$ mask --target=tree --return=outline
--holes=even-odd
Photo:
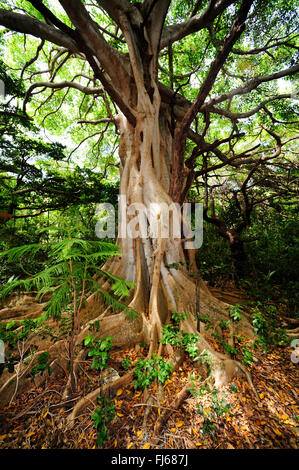
[[[18,107],[10,103],[12,98],[24,98],[25,94],[24,80],[7,75],[5,63],[0,60],[0,78],[4,81],[6,95],[10,99],[0,105],[1,120],[0,125],[0,222],[5,223],[10,220],[36,217],[46,212],[65,209],[75,205],[85,205],[99,202],[99,195],[103,201],[108,197],[110,201],[116,203],[117,186],[103,182],[104,175],[92,172],[87,168],[81,168],[77,165],[69,164],[65,153],[66,149],[60,142],[46,143],[39,137],[39,129],[33,124],[31,119]]]
[[[289,139],[283,142],[277,134],[264,127],[266,131],[276,139],[276,145],[273,152],[266,156],[257,159],[253,165],[243,165],[243,169],[233,170],[224,175],[216,171],[212,172],[207,169],[207,159],[203,159],[203,170],[196,172],[203,176],[204,196],[204,219],[216,227],[220,236],[229,242],[233,264],[232,268],[237,282],[245,276],[246,270],[247,257],[244,247],[245,242],[257,240],[256,238],[246,237],[246,233],[252,222],[251,218],[254,210],[264,204],[272,206],[280,200],[281,205],[292,203],[298,192],[298,167],[296,163],[288,159],[289,155],[281,155],[282,147],[288,143]],[[218,214],[215,202],[215,195],[218,206]],[[208,184],[211,178],[212,183]]]
[[[255,163],[255,158],[247,155],[252,143],[238,128],[238,120],[254,117],[262,108],[290,98],[292,93],[279,93],[274,85],[278,79],[294,75],[299,70],[292,53],[297,50],[295,29],[296,11],[292,2],[246,0],[235,2],[231,0],[188,2],[146,0],[142,2],[125,0],[100,0],[87,3],[79,0],[60,0],[56,10],[40,0],[14,3],[23,13],[14,12],[9,4],[0,10],[0,24],[11,30],[40,38],[43,42],[37,47],[36,58],[47,40],[55,46],[48,56],[50,80],[31,83],[24,101],[25,110],[29,96],[36,90],[51,90],[50,95],[57,91],[74,89],[93,96],[92,106],[97,107],[97,97],[102,96],[108,114],[97,119],[82,119],[80,124],[97,125],[113,123],[119,132],[120,192],[131,203],[143,203],[147,208],[152,203],[183,203],[194,181],[197,162],[204,153],[211,152],[221,165],[241,166],[245,163]],[[156,238],[118,239],[123,257],[109,263],[109,270],[137,284],[129,306],[141,313],[134,324],[130,324],[124,314],[103,318],[102,327],[106,331],[114,327],[114,340],[119,345],[125,345],[142,337],[150,344],[150,355],[157,349],[162,350],[161,338],[162,326],[169,320],[171,311],[196,312],[196,294],[194,250],[185,250],[181,240],[171,237],[167,239]],[[214,351],[202,336],[198,343],[200,352],[205,349],[210,352],[212,369],[218,385],[230,379],[233,370],[239,370],[238,366]],[[225,305],[214,298],[200,280],[200,311],[216,321],[227,316]],[[71,79],[56,82],[57,71],[69,61],[76,59],[83,68]],[[196,333],[196,322],[192,314],[184,322],[184,331]],[[253,330],[244,318],[236,327],[237,331],[251,335]],[[184,80],[195,83],[189,94],[183,95]],[[242,110],[243,101],[247,107],[247,111]],[[261,62],[256,75],[255,67]],[[115,332],[115,320],[119,326]],[[241,66],[244,73],[238,73]]]

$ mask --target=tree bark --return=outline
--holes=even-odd
[[[193,259],[194,250],[184,250],[184,241],[171,236],[165,239],[157,237],[117,238],[122,254],[121,258],[111,262],[107,267],[111,272],[124,277],[128,280],[136,283],[134,294],[129,305],[140,313],[140,317],[136,324],[136,334],[141,334],[150,347],[149,354],[162,352],[161,338],[163,325],[168,322],[173,311],[188,313],[190,314],[181,326],[187,333],[198,333],[198,303],[195,277],[199,278]],[[120,134],[120,150],[121,172],[120,195],[126,197],[127,204],[142,204],[148,209],[151,204],[166,204],[170,206],[173,202],[168,193],[170,185],[171,167],[170,157],[172,152],[173,138],[169,128],[170,116],[168,107],[160,107],[159,96],[157,93],[152,104],[147,96],[147,105],[151,110],[148,114],[137,112],[141,117],[137,120],[136,127],[131,126],[127,119],[121,114],[116,119]],[[223,318],[228,319],[227,305],[213,297],[203,281],[199,280],[200,313],[208,316],[215,324]],[[231,377],[231,366],[229,374],[223,364],[233,362],[229,358],[214,351],[203,334],[198,343],[199,352],[205,350],[209,352],[213,371],[217,385],[225,384]],[[252,328],[244,318],[236,326],[236,331],[252,338]],[[130,215],[126,214],[126,226],[130,225],[136,216],[135,212]],[[158,231],[163,229],[161,218],[156,221],[160,225]],[[109,317],[105,320],[109,330]]]

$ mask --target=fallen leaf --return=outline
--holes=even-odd
[[[184,421],[177,421],[176,424],[177,427],[182,427],[184,425]]]
[[[151,445],[150,443],[145,443],[143,447],[141,448],[144,449],[150,449]]]
[[[115,394],[118,396],[119,396],[123,393],[123,389],[118,389],[117,393]]]

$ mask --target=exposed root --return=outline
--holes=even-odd
[[[146,389],[145,388],[143,397],[144,399],[144,405],[146,406],[144,414],[144,418],[142,428],[145,431],[147,420],[153,406],[153,401],[154,401],[152,396],[148,394],[148,390]],[[178,349],[173,355],[170,361],[172,363],[174,370],[176,370],[180,367],[183,362],[185,356],[182,350]],[[159,386],[158,393],[157,402],[159,402],[161,398],[162,392],[162,390]]]
[[[296,328],[292,329],[290,329],[286,330],[289,337],[290,336],[292,338],[296,339],[299,338],[299,327]]]
[[[31,373],[32,367],[36,364],[40,355],[44,352],[49,352],[49,365],[51,368],[52,377],[66,370],[67,366],[67,361],[64,356],[63,352],[64,346],[64,341],[60,341],[46,349],[37,351],[30,357],[20,361],[15,367],[15,372],[12,374],[5,370],[1,376],[0,397],[0,408],[5,406],[21,393],[23,393],[29,389],[34,385],[39,386],[45,382],[49,376],[47,370],[42,374],[37,374],[33,379]]]
[[[281,316],[281,317],[286,323],[287,324],[299,325],[299,319],[297,318],[292,318],[284,316]]]
[[[197,368],[199,368],[201,375],[206,376],[209,370],[210,370],[214,379],[214,384],[215,388],[219,388],[224,385],[226,385],[232,381],[235,376],[245,376],[256,397],[259,397],[255,389],[249,372],[243,365],[236,361],[221,353],[216,352],[202,334],[201,334],[197,343],[198,350],[198,354],[205,354],[204,364],[200,360],[195,363]],[[197,333],[196,328],[196,320],[190,316],[182,323],[182,329],[188,333]]]
[[[0,319],[5,323],[12,319],[17,319],[20,321],[26,319],[31,319],[36,318],[42,314],[46,303],[40,304],[41,303],[32,302],[32,298],[30,304],[24,305],[18,305],[14,307],[7,307],[0,310]]]
[[[180,407],[183,402],[189,395],[190,394],[189,389],[190,388],[192,384],[188,383],[178,394],[169,407],[171,409],[165,409],[156,422],[153,433],[153,437],[156,438],[159,434],[164,424],[166,423],[170,416],[176,410]]]
[[[145,434],[147,425],[147,421],[151,411],[152,407],[154,403],[154,399],[152,395],[148,396],[147,400],[145,400],[146,407],[144,412],[144,416],[142,426],[141,428],[144,434]]]
[[[142,320],[141,315],[134,320],[130,320],[126,312],[121,312],[121,313],[102,318],[100,322],[100,332],[95,334],[95,338],[100,337],[112,336],[113,346],[121,348],[130,346],[143,341],[144,337],[142,329]],[[93,320],[80,332],[77,338],[76,345],[82,342],[88,331],[89,327],[95,320]]]

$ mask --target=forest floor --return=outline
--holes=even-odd
[[[253,357],[252,364],[248,366],[258,397],[253,392],[245,379],[239,378],[217,391],[200,377],[193,363],[188,357],[163,385],[152,384],[146,391],[151,398],[150,413],[145,417],[146,404],[143,390],[135,390],[133,381],[126,389],[119,389],[111,402],[115,407],[115,417],[108,425],[109,440],[101,447],[113,449],[186,449],[198,448],[213,449],[237,449],[298,448],[299,440],[298,381],[298,365],[291,361],[291,347],[271,347],[267,352],[260,348],[249,349]],[[66,377],[52,379],[50,374],[41,388],[33,386],[31,390],[22,394],[9,405],[0,410],[0,449],[9,448],[45,449],[66,448],[92,449],[97,447],[97,435],[91,415],[96,407],[92,406],[78,418],[75,426],[66,432],[66,422],[73,405],[61,407],[62,396],[66,383]],[[145,346],[139,345],[134,348],[112,352],[107,369],[102,372],[102,380],[111,368],[121,376],[126,373],[121,362],[129,357],[133,366],[139,358],[146,358],[147,350]],[[99,372],[90,370],[90,361],[83,361],[81,367],[79,389],[82,396],[99,386]],[[189,393],[179,408],[173,408],[173,401],[182,388],[191,381],[193,385]],[[158,417],[166,409],[172,412],[156,438],[152,433]],[[221,350],[221,346],[215,340],[213,346]]]

